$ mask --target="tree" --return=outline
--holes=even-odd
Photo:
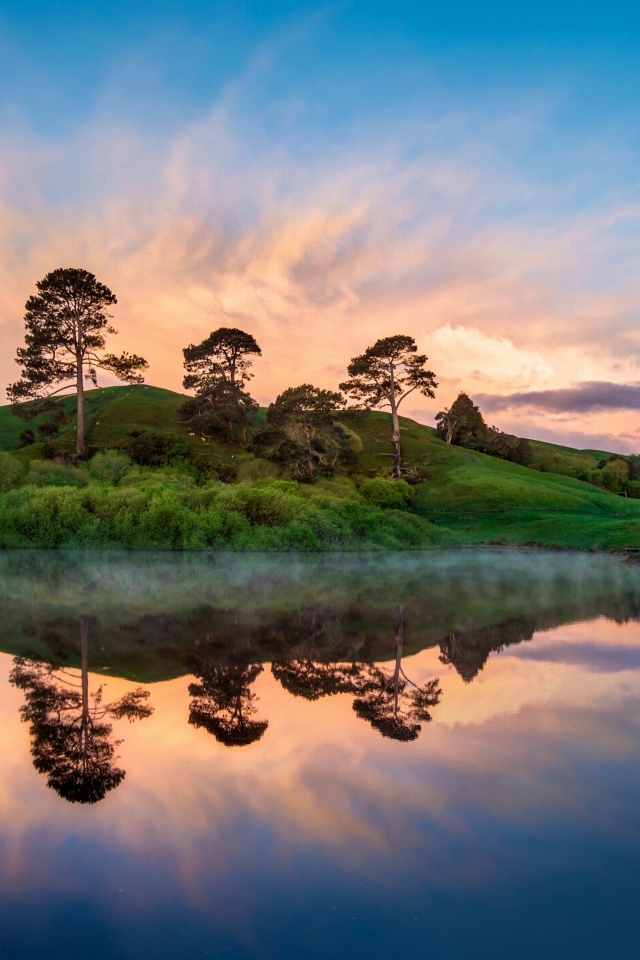
[[[274,459],[280,459],[293,465],[295,471],[309,480],[313,479],[314,468],[323,467],[331,469],[339,456],[343,441],[342,435],[334,423],[337,412],[345,403],[339,392],[320,389],[308,384],[303,384],[297,387],[289,388],[279,395],[267,410],[268,427],[257,436],[254,448],[259,452],[265,451]]]
[[[340,389],[349,395],[351,399],[367,408],[388,406],[391,410],[393,431],[392,438],[394,449],[394,468],[393,473],[396,478],[401,477],[402,463],[398,409],[403,400],[415,391],[432,398],[437,385],[434,373],[426,369],[427,356],[418,354],[414,338],[402,334],[378,340],[360,356],[353,358],[348,368],[349,379],[340,385]]]
[[[112,740],[112,726],[106,718],[135,720],[149,717],[154,709],[148,705],[149,692],[140,688],[128,693],[113,703],[103,704],[103,687],[91,695],[89,690],[88,646],[88,622],[81,619],[81,674],[53,663],[16,656],[10,678],[12,684],[25,692],[25,704],[21,709],[21,720],[29,723],[32,740],[31,752],[36,770],[47,775],[47,785],[70,803],[95,803],[103,799],[107,792],[118,786],[125,777],[125,771],[115,765],[115,752],[122,740]]]
[[[448,443],[477,449],[486,433],[487,427],[479,408],[466,393],[461,392],[453,403],[451,407],[437,413],[435,418],[438,435]]]
[[[75,268],[59,268],[48,274],[36,284],[39,294],[30,297],[25,305],[26,347],[18,348],[16,362],[22,367],[21,380],[9,386],[7,393],[16,413],[27,420],[52,407],[52,397],[75,386],[77,394],[77,451],[84,451],[84,381],[89,380],[97,387],[97,369],[108,371],[127,383],[142,383],[144,378],[139,373],[149,365],[142,357],[123,353],[119,356],[102,352],[106,343],[105,334],[116,334],[106,309],[117,302],[113,292],[86,270]],[[25,407],[23,401],[37,401]]]
[[[255,720],[257,696],[250,688],[263,669],[262,664],[241,662],[237,664],[223,665],[213,658],[206,643],[194,659],[194,671],[198,682],[189,685],[189,694],[192,698],[189,714],[189,723],[198,728],[204,728],[225,746],[246,746],[260,739],[268,728],[268,720]]]
[[[532,456],[529,441],[504,432],[495,427],[488,427],[484,436],[481,440],[478,449],[487,454],[522,465],[529,464]]]
[[[439,412],[435,417],[438,436],[447,442],[468,448],[478,450],[489,455],[523,465],[528,464],[531,459],[531,450],[528,440],[503,432],[496,428],[487,425],[479,408],[466,393],[461,392],[451,407]]]
[[[179,409],[179,414],[186,423],[205,438],[214,432],[225,428],[230,434],[234,423],[246,423],[249,413],[257,409],[257,405],[244,388],[251,378],[252,356],[261,356],[261,351],[254,337],[240,329],[221,327],[213,332],[198,345],[191,344],[183,350],[186,375],[183,381],[184,388],[195,390],[196,395],[185,402]]]
[[[370,666],[370,679],[365,695],[354,700],[353,709],[359,717],[367,721],[384,736],[401,741],[411,741],[418,738],[422,723],[431,721],[430,709],[438,704],[442,694],[437,678],[419,686],[413,683],[401,669],[404,635],[404,615],[403,606],[397,608],[396,657],[394,672],[390,678],[382,668],[375,665]]]
[[[374,688],[374,684],[369,675],[367,665],[361,663],[335,662],[327,662],[309,659],[299,660],[276,661],[272,663],[272,674],[288,692],[295,696],[299,696],[311,701],[341,693],[362,694]]]

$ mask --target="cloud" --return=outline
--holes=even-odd
[[[544,111],[521,109],[517,116],[451,113],[427,120],[416,117],[372,120],[366,130],[352,122],[335,137],[315,129],[304,100],[264,100],[254,94],[271,67],[262,61],[228,84],[205,114],[165,130],[142,128],[113,105],[85,125],[56,136],[37,135],[6,125],[0,129],[0,329],[5,349],[0,357],[0,386],[16,380],[15,349],[23,343],[22,309],[37,280],[56,266],[75,265],[91,270],[118,294],[115,323],[121,334],[112,349],[127,349],[149,358],[149,382],[181,390],[181,350],[221,325],[241,326],[256,336],[264,355],[254,366],[253,394],[263,403],[297,381],[335,389],[349,362],[376,339],[399,331],[414,336],[441,384],[436,403],[412,400],[414,415],[426,418],[454,400],[457,390],[493,397],[568,389],[572,380],[632,380],[640,345],[637,324],[637,275],[626,229],[640,222],[640,206],[632,188],[593,195],[587,205],[571,206],[571,184],[540,182],[521,160],[533,140],[544,137]],[[581,168],[589,170],[586,145]]]
[[[483,410],[493,413],[521,408],[554,414],[581,414],[605,411],[636,410],[640,409],[640,382],[618,383],[603,381],[589,381],[576,384],[569,388],[514,393],[502,396],[491,394],[476,394],[474,398]]]

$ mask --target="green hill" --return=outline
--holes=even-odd
[[[542,472],[443,443],[432,428],[402,418],[404,463],[426,478],[415,486],[414,511],[420,516],[455,532],[465,542],[543,545],[587,549],[619,549],[640,546],[640,502],[603,491],[587,483],[551,472]],[[240,446],[223,440],[204,443],[200,437],[190,436],[176,414],[183,395],[154,387],[142,385],[91,390],[86,395],[87,444],[92,448],[125,447],[133,430],[180,435],[196,455],[221,459],[237,464],[255,459]],[[360,477],[389,473],[392,460],[389,414],[372,412],[346,418],[349,427],[359,437],[357,461],[344,472],[352,473],[357,487]],[[606,451],[582,451],[533,441],[533,464],[553,454],[562,470],[563,457],[595,467]],[[0,408],[0,450],[15,450],[23,424],[7,406]],[[42,455],[41,444],[16,449],[14,456],[26,462]],[[72,419],[58,439],[73,449],[75,425]],[[63,400],[72,413],[74,397]],[[264,409],[255,418],[264,422]]]

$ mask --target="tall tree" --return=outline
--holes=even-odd
[[[252,356],[261,356],[261,351],[254,337],[246,332],[236,328],[221,327],[213,332],[198,345],[191,344],[183,350],[186,373],[183,382],[184,389],[195,390],[195,396],[184,403],[178,412],[185,422],[204,437],[224,427],[230,434],[234,423],[245,423],[250,412],[258,407],[245,388],[251,377]]]
[[[88,622],[83,619],[80,623],[81,651],[81,668],[79,672],[53,663],[16,656],[10,678],[11,683],[25,692],[25,704],[21,709],[22,720],[29,723],[32,740],[31,752],[36,770],[47,775],[47,785],[70,803],[96,803],[125,778],[125,771],[115,765],[115,752],[121,741],[112,739],[112,725],[107,718],[136,720],[150,716],[154,709],[148,705],[149,692],[140,688],[126,694],[115,702],[103,704],[103,687],[91,694],[89,688]]]
[[[89,380],[97,387],[97,369],[108,371],[127,383],[141,383],[144,379],[139,372],[149,366],[142,357],[125,353],[118,356],[102,352],[106,344],[105,334],[115,334],[107,309],[117,302],[114,294],[91,273],[80,268],[59,268],[48,274],[36,284],[38,293],[28,299],[25,308],[26,346],[17,350],[16,362],[22,367],[21,380],[9,386],[7,393],[17,415],[34,416],[51,405],[51,398],[75,385],[77,396],[77,451],[82,452],[85,446],[84,425],[84,381]],[[23,401],[37,401],[23,408]]]
[[[268,450],[275,459],[279,458],[293,465],[294,471],[308,480],[312,480],[315,467],[331,468],[337,459],[343,442],[342,434],[334,426],[338,410],[344,406],[344,401],[339,392],[316,388],[308,383],[284,390],[269,407],[267,411],[268,428],[256,437],[255,450]]]
[[[434,373],[426,368],[427,356],[418,354],[414,338],[402,334],[378,340],[361,355],[353,358],[348,368],[349,379],[340,385],[340,389],[358,404],[368,408],[389,406],[392,417],[392,438],[394,449],[394,477],[401,477],[402,458],[398,409],[403,400],[415,391],[432,398],[437,385]]]

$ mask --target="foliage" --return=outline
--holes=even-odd
[[[149,431],[146,431],[131,438],[127,447],[127,452],[134,462],[143,466],[160,466],[168,464],[174,459],[186,457],[189,451],[183,440],[179,437],[163,435]]]
[[[123,353],[119,356],[103,353],[106,343],[105,335],[117,332],[109,324],[108,308],[117,302],[113,292],[88,271],[75,268],[55,269],[36,284],[39,293],[27,299],[25,318],[25,348],[18,348],[16,361],[22,369],[20,380],[9,386],[7,393],[14,406],[15,413],[22,418],[31,419],[46,409],[54,412],[46,426],[42,424],[44,431],[57,432],[64,417],[62,410],[53,407],[53,395],[73,385],[77,388],[78,451],[84,449],[84,426],[82,402],[83,386],[85,378],[97,386],[97,369],[105,370],[130,383],[142,383],[141,370],[148,366],[142,357]]]
[[[461,392],[451,407],[437,413],[435,419],[438,436],[449,444],[453,444],[480,451],[489,455],[523,465],[529,463],[532,455],[528,440],[505,433],[494,427],[488,427],[479,408],[466,393]]]
[[[115,751],[121,742],[112,738],[112,726],[106,719],[126,717],[130,720],[146,718],[153,712],[146,702],[150,693],[140,688],[124,695],[118,702],[103,704],[102,687],[90,696],[85,665],[82,679],[55,664],[16,656],[9,681],[25,693],[25,704],[21,709],[21,720],[29,724],[32,741],[31,752],[36,770],[47,776],[47,785],[68,802],[93,804],[101,800],[124,779],[125,771],[115,765]]]
[[[195,389],[195,396],[185,401],[179,409],[179,414],[192,430],[205,438],[222,429],[226,429],[230,433],[234,424],[246,425],[249,414],[257,409],[257,405],[244,388],[251,378],[252,356],[261,356],[261,351],[254,337],[240,329],[221,327],[213,332],[198,345],[190,345],[184,349],[184,365],[187,373],[183,381],[184,389]]]
[[[412,498],[411,488],[405,480],[393,480],[377,477],[363,481],[359,491],[362,497],[368,502],[384,508],[406,509],[411,502]]]
[[[86,470],[62,463],[47,460],[41,461],[35,460],[30,463],[26,478],[26,483],[40,486],[77,487],[85,487],[88,482],[88,474]]]
[[[122,452],[114,450],[107,450],[97,454],[91,458],[90,465],[90,474],[93,478],[117,485],[129,472],[133,463],[130,458]]]
[[[24,472],[24,468],[9,454],[0,452],[0,493],[14,488],[20,485]]]
[[[435,418],[437,435],[448,443],[478,450],[487,430],[487,426],[478,407],[465,392],[461,392],[453,403],[451,407],[437,413]]]
[[[189,694],[192,698],[189,714],[189,723],[198,728],[204,728],[225,746],[246,746],[260,739],[268,728],[268,721],[253,719],[257,713],[256,702],[258,698],[251,688],[257,677],[263,670],[262,664],[244,664],[223,666],[210,662],[199,649],[194,669],[198,682],[189,685]]]
[[[308,480],[313,479],[314,470],[332,471],[338,459],[341,448],[341,434],[334,424],[337,412],[344,404],[341,395],[334,391],[319,389],[307,383],[297,387],[289,388],[279,395],[267,410],[268,427],[262,430],[256,438],[254,449],[277,461],[289,464],[296,474]]]
[[[224,484],[215,481],[201,488],[187,475],[170,470],[158,478],[159,468],[146,472],[142,467],[139,474],[125,477],[117,486],[90,482],[87,486],[53,485],[47,479],[38,486],[31,484],[0,494],[0,547],[115,547],[153,549],[316,550],[374,548],[424,548],[455,543],[455,537],[404,511],[379,507],[362,501],[352,484],[348,495],[337,497],[288,481]],[[67,472],[77,468],[50,465]]]
[[[352,359],[348,367],[349,379],[340,384],[340,388],[359,406],[367,408],[389,406],[392,416],[394,455],[394,476],[400,477],[402,462],[398,409],[403,400],[415,391],[432,398],[436,396],[434,391],[437,386],[434,373],[426,368],[427,356],[418,354],[414,338],[404,335],[397,335],[378,340],[361,355]]]

